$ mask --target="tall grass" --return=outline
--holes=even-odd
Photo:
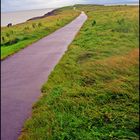
[[[67,24],[68,23],[80,14],[79,12],[76,12],[69,7],[66,9],[61,8],[57,10],[55,15],[41,19],[39,19],[34,21],[30,21],[16,25],[13,26],[8,28],[9,27],[2,27],[1,32],[1,59],[3,59],[14,53],[15,53],[21,49],[25,48],[28,45],[51,33],[57,29]],[[58,25],[58,21],[59,19],[59,23]]]
[[[96,140],[139,140],[139,78],[138,80],[139,72],[138,68],[140,63],[138,61],[139,55],[138,45],[139,41],[136,33],[139,26],[137,21],[138,13],[138,7],[134,6],[96,6],[88,5],[86,6],[78,5],[77,8],[86,12],[88,16],[88,20],[75,39],[64,56],[49,77],[48,82],[45,83],[42,88],[42,96],[37,103],[33,106],[32,116],[26,122],[19,140],[33,140],[37,139],[44,140]],[[97,23],[92,27],[93,20]]]

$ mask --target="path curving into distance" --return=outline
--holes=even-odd
[[[83,25],[87,18],[86,14],[83,11],[77,18],[67,25],[35,43],[17,53],[1,62],[1,140],[17,140],[20,133],[25,120],[26,120],[31,113],[32,105],[38,98],[40,95],[40,91],[41,87],[48,77],[50,73],[58,62],[67,49],[69,45],[73,40],[75,36]]]

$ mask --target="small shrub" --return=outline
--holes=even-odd
[[[94,20],[93,19],[92,26],[96,25],[96,21]]]
[[[30,38],[26,36],[22,38],[22,40],[26,40]]]
[[[2,39],[2,43],[3,42],[5,41],[5,37],[3,35],[1,39]]]
[[[19,40],[19,38],[14,38],[14,39],[7,41],[9,42],[4,43],[4,45],[12,45],[18,42]]]
[[[60,25],[57,21],[56,26],[60,26]]]
[[[91,52],[86,52],[80,55],[79,56],[77,62],[80,63],[85,61],[89,59],[93,56],[93,53]]]
[[[7,35],[5,36],[10,37],[10,34],[8,33],[5,34]]]
[[[29,27],[25,27],[24,30],[29,30],[30,28]]]
[[[15,32],[12,30],[10,30],[10,34],[13,34]]]
[[[125,22],[124,18],[117,20],[117,23],[120,25],[124,24]]]
[[[38,27],[41,27],[42,25],[43,24],[39,22],[38,25]]]
[[[96,84],[96,82],[94,78],[92,77],[86,76],[82,79],[81,80],[81,85],[85,87],[86,85],[86,87],[91,86],[95,84]]]
[[[56,23],[56,26],[59,26],[59,23]]]
[[[35,22],[34,24],[33,22],[32,27],[35,28],[36,26]]]
[[[48,27],[44,27],[46,28],[44,29],[49,31],[50,29]]]

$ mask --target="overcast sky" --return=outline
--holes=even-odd
[[[35,9],[48,8],[52,8],[65,6],[70,5],[81,3],[81,4],[90,3],[98,4],[113,3],[121,3],[134,2],[138,2],[138,0],[1,0],[1,10],[4,11],[13,11],[22,10]]]

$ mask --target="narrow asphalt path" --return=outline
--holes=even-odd
[[[40,90],[42,85],[47,79],[50,73],[58,62],[67,49],[68,45],[71,43],[75,36],[78,32],[88,17],[82,12],[79,17],[78,17],[70,23],[62,28],[56,31],[50,35],[44,38],[24,49],[18,53],[8,58],[1,62],[1,140],[17,140],[18,136],[20,133],[24,122],[31,113],[32,104],[37,100],[40,94]]]

